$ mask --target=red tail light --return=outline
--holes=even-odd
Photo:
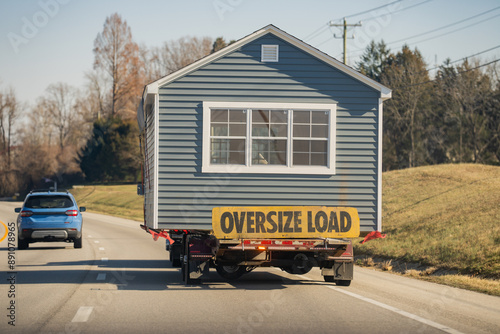
[[[76,216],[78,215],[78,211],[76,210],[68,210],[65,212],[67,216]]]
[[[31,211],[21,211],[20,215],[22,216],[20,217],[29,217],[33,215],[33,212]]]

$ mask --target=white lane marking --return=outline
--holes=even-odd
[[[326,285],[326,287],[338,292],[340,292],[363,301],[367,302],[385,309],[419,322],[450,334],[464,334],[459,331],[442,324],[437,323],[414,314],[401,310],[397,308],[360,295],[354,293],[337,287],[336,286]],[[306,280],[314,280],[310,278],[302,275],[296,275]]]
[[[102,262],[106,262],[110,259],[106,258],[101,258],[101,259]]]
[[[88,235],[88,238],[92,238],[92,236],[90,235]]]
[[[100,241],[99,240],[95,240],[94,243],[100,243]]]
[[[100,252],[101,251],[104,251],[106,249],[103,247],[99,247]]]
[[[93,310],[93,307],[85,306],[83,306],[79,308],[74,317],[72,320],[72,322],[87,322]]]
[[[105,280],[106,278],[106,274],[104,273],[99,273],[97,276],[96,280]]]

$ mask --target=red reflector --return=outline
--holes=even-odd
[[[29,217],[33,215],[33,212],[31,211],[21,211],[20,215],[22,216],[20,217]]]
[[[245,240],[244,239],[243,244],[248,245],[252,242],[249,240]]]
[[[283,243],[281,244],[286,245],[292,245],[293,242],[291,240],[289,241],[283,241]]]
[[[266,245],[270,245],[272,244],[272,240],[263,240],[262,239],[261,244]]]
[[[78,215],[78,211],[76,210],[68,210],[65,212],[67,216],[76,216]]]

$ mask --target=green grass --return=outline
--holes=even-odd
[[[359,254],[368,254],[375,257],[382,257],[401,260],[408,262],[419,263],[468,275],[500,280],[500,167],[470,164],[440,165],[415,168],[384,173],[383,178],[383,232],[388,234],[386,238],[374,240],[361,245],[357,243],[354,250]]]
[[[461,274],[463,278],[451,275],[427,276],[425,278],[456,286],[465,287],[494,294],[500,295],[500,167],[471,164],[428,166],[384,173],[383,178],[383,233],[387,234],[387,238],[372,240],[362,245],[355,241],[355,254],[359,254],[411,263],[418,263],[439,269],[439,272],[447,271]],[[80,206],[86,206],[90,212],[96,212],[143,221],[143,197],[136,195],[136,185],[118,185],[114,186],[90,186],[78,187],[72,190]],[[473,283],[475,277],[488,278],[493,289],[486,290],[477,286],[486,286],[483,281],[477,280]]]
[[[143,221],[143,196],[137,195],[137,185],[119,185],[101,186],[81,186],[75,187],[70,191],[75,197],[79,206],[85,206],[89,212],[102,213],[114,216],[126,218],[139,221]]]

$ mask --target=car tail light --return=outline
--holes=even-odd
[[[21,211],[20,215],[22,216],[20,217],[29,217],[33,215],[33,212],[31,211]]]
[[[76,216],[78,215],[78,211],[76,210],[68,210],[65,212],[67,216]]]

